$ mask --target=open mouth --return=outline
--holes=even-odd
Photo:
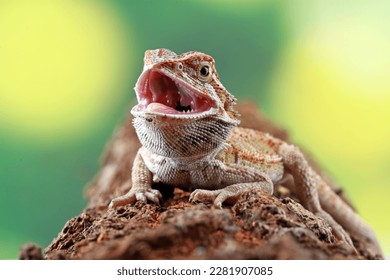
[[[138,103],[136,110],[139,111],[146,111],[154,113],[169,114],[173,115],[182,114],[198,114],[208,111],[215,106],[215,102],[211,99],[184,82],[171,78],[157,70],[150,70],[142,75],[137,83],[136,88]]]

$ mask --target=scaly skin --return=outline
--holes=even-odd
[[[190,201],[199,201],[212,200],[217,207],[221,207],[224,202],[235,203],[242,193],[250,189],[258,189],[265,194],[272,195],[274,185],[280,183],[288,173],[294,177],[295,191],[304,207],[327,221],[332,227],[336,237],[345,242],[354,250],[354,246],[346,230],[370,241],[378,257],[383,256],[373,231],[350,207],[341,200],[325,182],[309,165],[298,148],[259,131],[237,127],[239,123],[238,114],[234,109],[236,99],[224,88],[215,69],[215,64],[212,57],[199,52],[189,52],[179,55],[167,49],[159,49],[145,52],[144,69],[135,87],[138,103],[132,110],[135,129],[142,145],[134,161],[132,173],[132,187],[128,193],[112,200],[110,208],[132,203],[138,200],[158,203],[162,197],[159,191],[152,188],[153,182],[162,182],[191,192]]]

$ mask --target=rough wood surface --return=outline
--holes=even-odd
[[[155,186],[164,195],[164,201],[160,206],[138,202],[131,206],[123,206],[111,211],[106,209],[111,199],[125,193],[131,187],[130,174],[133,159],[140,145],[130,120],[128,118],[117,131],[107,147],[100,171],[87,190],[88,205],[81,214],[69,220],[58,235],[42,254],[40,249],[31,244],[22,247],[20,259],[201,259],[371,259],[375,257],[367,243],[352,236],[358,252],[351,252],[343,243],[336,240],[328,224],[302,207],[296,197],[283,186],[276,186],[275,195],[271,197],[262,195],[253,191],[244,194],[234,206],[227,205],[220,209],[215,209],[210,205],[201,203],[196,205],[188,202],[189,193],[160,184]],[[289,142],[287,132],[272,124],[250,103],[245,103],[238,106],[242,121],[241,126],[262,130]],[[321,173],[340,196],[347,201],[341,190],[311,159],[311,163]]]

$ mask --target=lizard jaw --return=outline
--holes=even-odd
[[[132,110],[133,114],[142,113],[147,113],[151,114],[178,117],[193,116],[202,116],[210,114],[216,111],[216,102],[207,95],[196,89],[185,82],[171,76],[158,69],[150,69],[141,75],[136,85],[135,90],[137,95],[138,103]]]

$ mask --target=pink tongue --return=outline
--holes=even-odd
[[[151,103],[147,106],[146,111],[153,112],[155,112],[167,114],[176,114],[179,112],[173,108],[170,107],[160,103]]]
[[[177,89],[175,85],[170,78],[161,75],[160,73],[154,71],[150,73],[149,82],[150,80],[149,85],[150,90],[152,93],[153,98],[152,102],[160,103],[165,104],[170,106],[174,106],[176,101],[175,97],[177,94]]]

